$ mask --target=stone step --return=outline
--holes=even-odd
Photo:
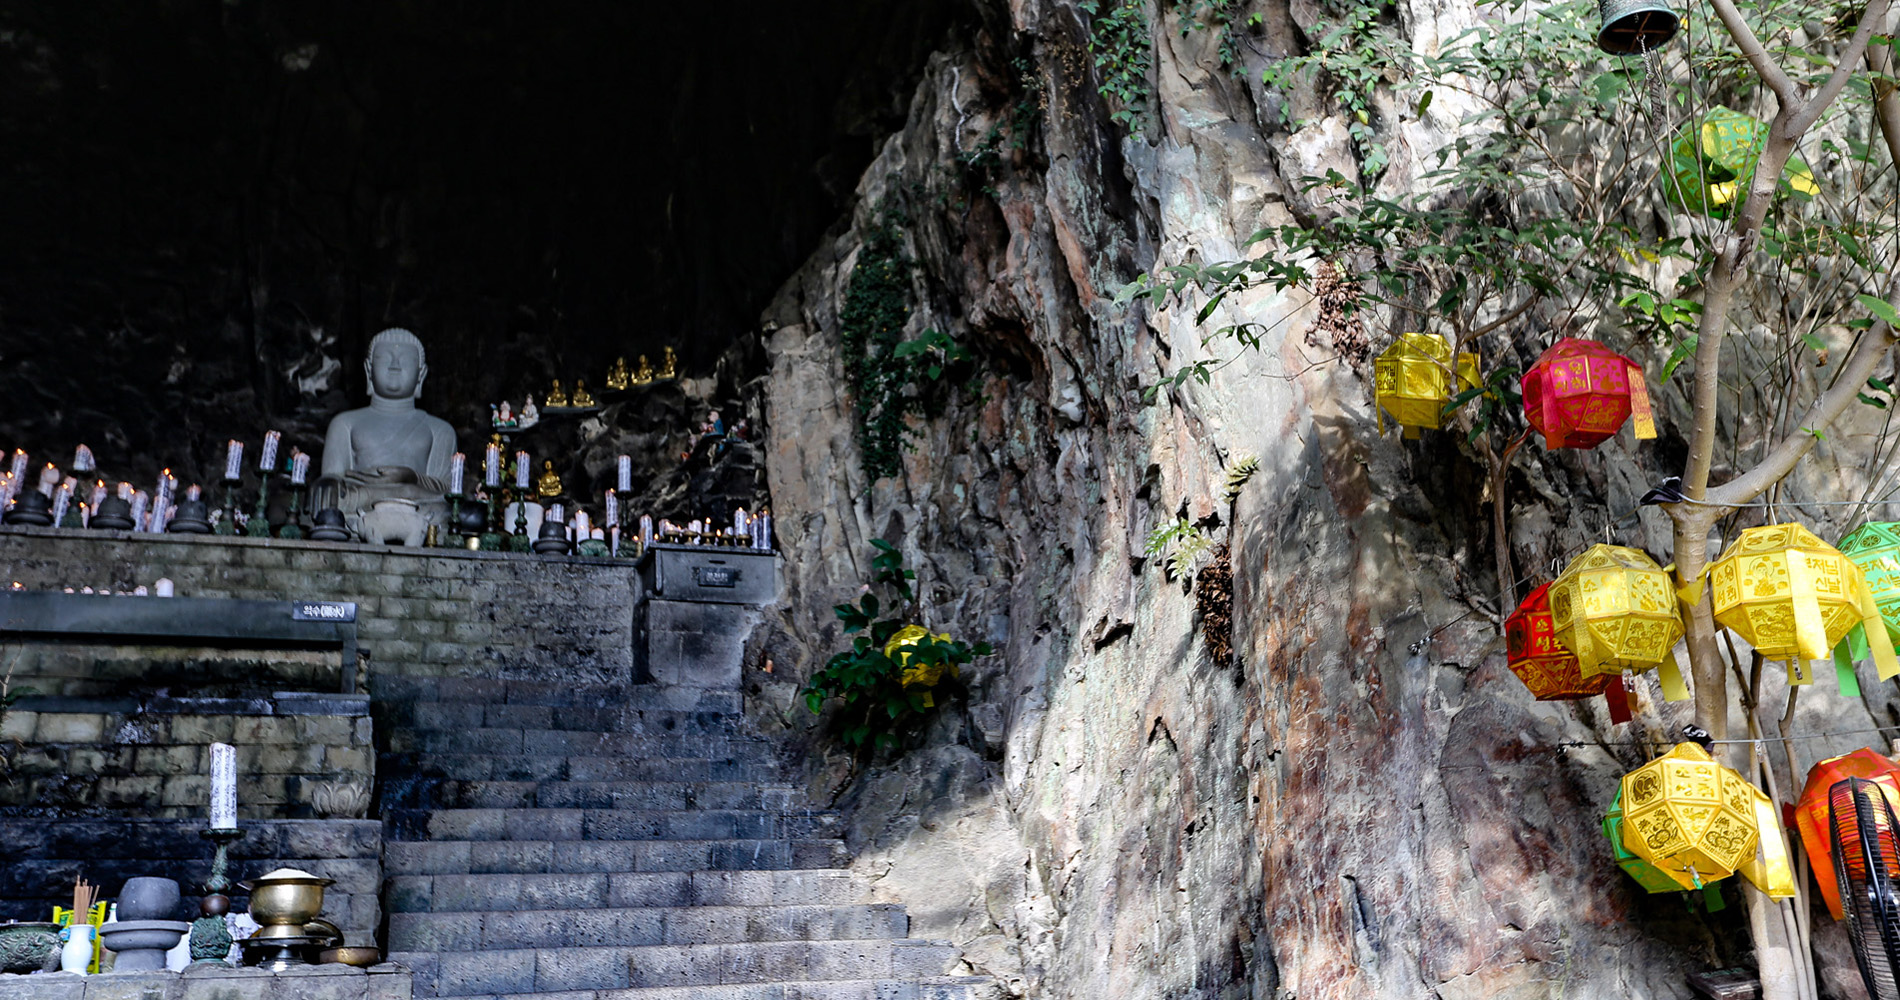
[[[589,875],[511,874],[390,876],[385,883],[385,902],[388,913],[443,913],[551,909],[679,907],[692,906],[790,906],[855,904],[862,901],[866,889],[845,869],[789,869],[785,870],[625,872]]]
[[[729,808],[756,808],[772,800],[767,791],[771,786],[763,780],[717,781],[467,781],[427,778],[402,782],[385,781],[385,809],[468,810],[508,810],[541,809],[575,810]]]
[[[425,841],[443,842],[462,841],[489,842],[659,839],[808,838],[837,836],[841,819],[836,811],[735,808],[761,805],[761,794],[755,789],[722,803],[719,796],[688,797],[680,808],[662,810],[474,809],[421,812],[419,820],[403,817],[400,825],[414,832],[413,838],[388,840],[390,846]]]
[[[675,757],[584,756],[533,754],[385,753],[378,754],[379,773],[475,781],[536,781],[559,780],[596,781],[698,781],[775,780],[779,769],[741,760]]]
[[[570,707],[616,707],[706,712],[736,715],[742,711],[742,695],[738,690],[643,684],[629,686],[613,685],[582,685],[519,679],[377,676],[372,681],[377,704],[436,702],[459,702],[484,704],[539,705]]]
[[[788,838],[723,838],[696,840],[605,840],[445,842],[425,841],[386,843],[385,875],[460,875],[533,878],[541,875],[565,885],[578,876],[599,876],[598,889],[603,892],[608,873],[675,871],[736,871],[841,868],[850,862],[841,840]]]
[[[903,939],[908,933],[909,919],[903,907],[889,904],[736,907],[714,906],[532,910],[493,912],[399,913],[389,916],[388,945],[391,951],[451,952],[496,949],[689,945],[812,940]]]
[[[601,706],[558,706],[471,702],[407,702],[377,705],[378,723],[386,729],[441,731],[477,728],[547,729],[650,734],[681,733],[729,733],[735,726],[736,717],[730,713],[613,705]]]
[[[498,1000],[1004,1000],[1006,993],[989,977],[960,977],[944,976],[897,980],[841,980],[785,984],[743,984],[712,986],[659,987],[495,995]]]
[[[702,945],[520,949],[444,952],[392,952],[388,958],[414,970],[416,996],[483,996],[656,987],[698,987],[743,984],[787,984],[824,981],[901,980],[940,975],[961,956],[955,947],[936,942],[876,939],[870,940],[773,942]]]
[[[666,758],[729,760],[777,766],[779,747],[765,740],[721,735],[683,733],[641,734],[552,729],[478,728],[438,731],[395,729],[388,732],[388,750],[397,753],[511,755]]]

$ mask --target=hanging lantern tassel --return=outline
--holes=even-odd
[[[1796,894],[1791,863],[1791,853],[1782,824],[1773,803],[1765,794],[1750,784],[1754,800],[1754,815],[1759,837],[1759,855],[1740,866],[1739,872],[1759,890],[1770,897],[1778,899],[1793,898]]]
[[[1641,367],[1631,362],[1628,372],[1632,415],[1632,425],[1634,436],[1640,440],[1655,439],[1657,435],[1651,402],[1647,388],[1645,375]]]

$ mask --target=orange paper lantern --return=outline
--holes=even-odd
[[[1900,811],[1900,766],[1870,749],[1863,748],[1818,762],[1810,771],[1796,806],[1796,822],[1817,883],[1833,917],[1837,920],[1843,919],[1843,908],[1832,859],[1833,840],[1829,825],[1829,792],[1834,784],[1853,776],[1874,782],[1896,809]]]
[[[1558,641],[1548,602],[1549,583],[1534,590],[1506,620],[1507,664],[1540,701],[1581,699],[1605,692],[1606,688],[1620,679],[1615,674],[1601,673],[1585,678],[1576,656]]]
[[[1527,422],[1544,436],[1547,448],[1591,448],[1614,435],[1634,412],[1636,438],[1648,439],[1656,436],[1643,369],[1627,358],[1592,340],[1564,337],[1543,352],[1520,380]]]

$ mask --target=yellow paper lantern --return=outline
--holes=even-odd
[[[1375,412],[1383,432],[1383,414],[1389,413],[1402,428],[1405,439],[1417,439],[1420,429],[1437,429],[1442,426],[1444,409],[1455,393],[1479,385],[1478,356],[1472,353],[1457,353],[1454,370],[1453,348],[1442,334],[1403,333],[1375,361]]]
[[[947,667],[953,677],[957,676],[957,667],[946,662],[920,662],[911,665],[911,655],[907,650],[918,645],[918,641],[932,636],[924,627],[913,624],[904,626],[894,633],[883,649],[884,654],[895,662],[902,671],[901,683],[907,688],[923,687],[928,688],[936,687]],[[934,697],[926,690],[923,694],[925,707],[934,707]],[[938,633],[933,637],[940,642],[947,643],[953,641],[948,633]]]
[[[1739,773],[1715,762],[1706,750],[1694,743],[1679,743],[1667,753],[1621,778],[1624,847],[1660,871],[1696,887],[1740,872],[1764,892],[1773,897],[1792,897],[1794,892],[1788,847],[1772,802]]]
[[[1747,528],[1709,569],[1713,611],[1716,622],[1735,631],[1765,657],[1788,660],[1794,683],[1808,683],[1813,677],[1803,661],[1826,658],[1857,624],[1868,623],[1869,640],[1884,680],[1899,671],[1884,624],[1858,565],[1798,523]]]
[[[1599,543],[1572,560],[1550,588],[1550,607],[1558,641],[1577,656],[1583,676],[1658,668],[1665,700],[1680,701],[1689,697],[1672,650],[1684,632],[1670,576],[1641,550]]]

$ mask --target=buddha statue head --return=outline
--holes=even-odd
[[[386,400],[414,401],[419,396],[427,371],[424,348],[419,338],[407,329],[392,327],[372,337],[364,364],[372,396]]]

